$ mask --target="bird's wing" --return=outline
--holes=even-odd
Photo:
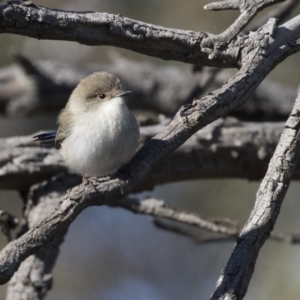
[[[73,114],[69,113],[66,109],[63,109],[59,116],[59,117],[58,121],[59,125],[56,135],[55,142],[55,148],[60,150],[62,142],[67,138],[70,132],[71,125],[73,120],[72,115]]]

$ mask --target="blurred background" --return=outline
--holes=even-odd
[[[208,299],[222,270],[225,265],[233,247],[233,242],[198,244],[188,238],[155,228],[149,217],[135,215],[121,209],[102,207],[93,207],[84,211],[71,226],[61,249],[61,253],[54,271],[54,285],[47,299],[51,300],[58,299],[72,300],[87,299],[118,300],[134,299],[145,300],[190,299]],[[66,10],[107,12],[117,14],[162,26],[215,33],[219,33],[230,25],[237,16],[238,12],[209,12],[202,9],[209,1],[197,0],[154,0],[150,1],[134,0],[90,0],[86,1],[72,0],[56,0],[41,1],[34,0],[35,4]],[[179,209],[195,211],[203,216],[230,218],[243,225],[252,209],[259,183],[242,180],[202,180],[160,186],[148,194],[164,200],[170,205]],[[300,247],[272,241],[268,241],[261,251],[246,299],[300,299]],[[109,62],[111,47],[89,47],[70,42],[36,40],[31,38],[12,35],[0,35],[0,68],[13,63],[9,52],[14,49],[33,60],[39,59],[56,60],[80,65]],[[0,117],[0,137],[31,134],[41,129],[45,130],[56,128],[56,114],[35,116],[25,119]],[[299,233],[300,187],[299,182],[292,182],[275,229],[282,232]],[[300,57],[299,53],[280,64],[267,79],[295,86],[300,83],[299,66]],[[23,202],[15,191],[0,191],[0,208],[20,216]],[[191,66],[175,62],[168,62],[141,55],[125,50],[112,48],[122,56],[135,61],[149,61],[158,66],[170,64],[189,69]],[[6,287],[0,286],[0,298],[4,300]],[[6,244],[5,239],[1,237],[1,248]],[[300,14],[300,4],[293,14]]]

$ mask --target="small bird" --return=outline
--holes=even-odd
[[[42,143],[55,142],[55,149],[60,149],[61,154],[69,168],[77,173],[81,173],[84,179],[90,176],[102,177],[110,174],[117,170],[131,159],[135,153],[138,145],[139,135],[139,126],[134,116],[125,103],[124,97],[130,93],[129,91],[122,91],[122,87],[120,81],[117,77],[106,72],[96,72],[81,80],[72,93],[65,107],[61,112],[58,119],[59,126],[57,132],[53,131],[37,135],[34,138]]]

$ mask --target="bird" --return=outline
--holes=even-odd
[[[109,73],[102,71],[93,73],[80,81],[76,88],[73,91],[65,107],[61,112],[58,118],[58,127],[57,131],[51,131],[33,136],[34,140],[44,144],[54,143],[55,148],[59,150],[66,164],[73,172],[82,174],[84,180],[90,177],[103,177],[112,174],[129,161],[135,153],[138,146],[140,133],[138,124],[136,119],[124,101],[124,97],[130,94],[130,91],[123,91],[120,80],[115,76]]]

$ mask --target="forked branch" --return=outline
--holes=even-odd
[[[45,245],[62,231],[66,230],[81,211],[90,206],[112,203],[128,195],[143,178],[156,166],[159,161],[181,145],[196,132],[213,121],[228,114],[233,109],[244,104],[267,75],[281,60],[296,51],[300,50],[297,43],[288,43],[300,39],[300,21],[298,27],[294,26],[298,19],[286,23],[276,30],[279,39],[276,39],[277,35],[270,36],[270,31],[274,33],[274,21],[268,24],[258,33],[265,36],[263,45],[252,46],[257,41],[252,34],[248,44],[247,55],[243,61],[243,65],[236,75],[219,89],[200,99],[195,100],[192,104],[182,107],[175,116],[171,123],[159,134],[150,140],[135,156],[126,167],[126,173],[122,169],[113,177],[98,179],[80,185],[70,190],[59,205],[48,215],[20,238],[7,245],[0,253],[0,284],[8,281],[19,267],[22,261]],[[281,37],[282,30],[291,30],[290,34]]]

